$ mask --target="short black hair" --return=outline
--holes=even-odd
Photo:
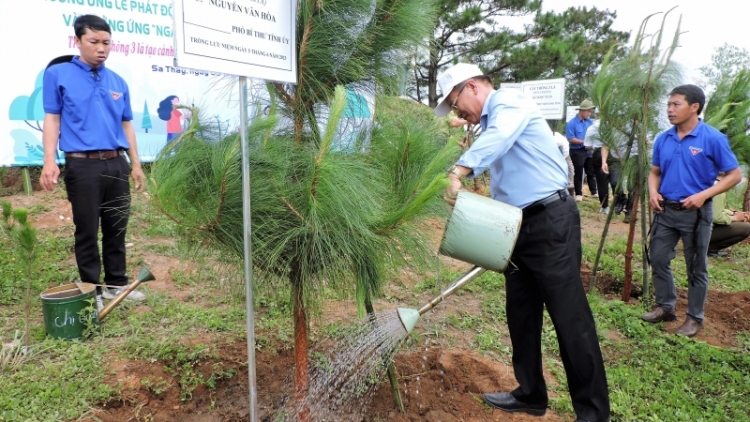
[[[110,25],[105,20],[100,17],[95,15],[88,14],[77,17],[74,23],[74,30],[76,38],[80,39],[85,33],[87,29],[94,31],[106,31],[111,35],[112,31]]]
[[[689,105],[697,103],[699,104],[699,108],[696,114],[700,115],[702,111],[705,104],[705,95],[702,89],[695,85],[690,84],[686,84],[675,87],[669,94],[669,96],[676,95],[683,95]]]

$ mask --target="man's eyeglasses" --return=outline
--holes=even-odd
[[[457,110],[457,103],[458,99],[465,88],[466,86],[466,84],[464,84],[459,91],[456,97],[450,106],[452,110]]]

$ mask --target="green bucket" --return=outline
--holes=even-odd
[[[519,234],[522,218],[522,209],[476,194],[466,191],[459,191],[457,199],[452,214],[448,221],[438,253],[490,270],[501,272],[506,269]]]
[[[45,330],[52,338],[70,340],[82,338],[87,328],[98,325],[99,321],[95,302],[92,306],[91,300],[95,298],[96,290],[96,285],[89,283],[66,284],[43,291],[40,295],[44,319]]]

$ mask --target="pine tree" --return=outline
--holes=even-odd
[[[647,234],[647,177],[650,167],[648,156],[649,142],[659,132],[658,115],[666,95],[674,86],[679,85],[680,69],[671,61],[672,55],[677,47],[680,33],[679,24],[670,41],[663,47],[664,27],[671,8],[663,17],[660,28],[650,35],[646,31],[647,25],[654,14],[650,15],[643,21],[628,55],[619,60],[612,61],[610,56],[606,58],[592,85],[590,96],[599,109],[601,122],[599,132],[600,141],[612,151],[625,147],[624,161],[620,182],[629,181],[627,189],[634,192],[637,203],[633,204],[625,260],[625,276],[622,300],[628,301],[632,280],[633,244],[639,204],[640,210],[643,259],[643,288],[646,295],[648,287],[648,262],[646,258]],[[603,248],[615,207],[611,207],[604,227],[589,286],[594,285]],[[630,154],[635,145],[638,151],[637,160],[630,159]]]
[[[148,129],[151,129],[152,127],[151,117],[148,110],[147,102],[145,100],[144,102],[144,107],[142,120],[141,127],[146,131],[144,132],[148,133]]]
[[[388,271],[402,265],[423,262],[432,256],[422,225],[425,217],[447,212],[440,195],[447,182],[445,172],[458,151],[454,143],[446,141],[447,125],[437,121],[429,108],[400,100],[377,97],[376,122],[368,143],[362,135],[354,152],[338,152],[335,146],[346,104],[346,88],[373,91],[397,80],[405,51],[424,41],[432,29],[434,14],[431,2],[422,0],[335,0],[324,4],[315,0],[300,0],[298,10],[297,35],[298,84],[294,87],[277,83],[268,85],[273,103],[269,117],[254,120],[247,129],[252,175],[252,249],[254,269],[258,281],[267,285],[284,286],[290,290],[295,336],[295,400],[303,404],[308,384],[308,320],[319,308],[324,288],[353,296],[362,315],[370,299],[380,294]],[[166,151],[152,167],[153,197],[158,207],[185,228],[211,240],[210,244],[222,247],[241,257],[243,253],[242,195],[239,135],[233,134],[213,143],[202,137],[202,123],[194,117],[180,141],[180,149]],[[326,415],[311,415],[304,406],[296,410],[297,420],[322,420]]]

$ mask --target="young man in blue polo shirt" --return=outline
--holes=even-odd
[[[641,316],[643,320],[654,323],[676,319],[675,306],[677,299],[674,281],[670,266],[671,260],[675,257],[676,245],[681,237],[688,274],[688,304],[686,320],[674,334],[692,337],[703,328],[704,306],[708,290],[707,255],[713,217],[712,198],[736,185],[741,178],[738,162],[730,148],[727,137],[715,129],[705,124],[699,117],[705,103],[704,91],[694,85],[683,85],[675,88],[670,93],[667,110],[669,120],[674,126],[660,135],[654,145],[652,165],[648,181],[651,208],[656,214],[651,235],[650,254],[657,305],[652,311]],[[714,185],[715,180],[719,171],[726,172],[726,176]]]
[[[133,117],[128,86],[121,77],[104,66],[110,50],[111,29],[107,22],[95,15],[81,15],[74,22],[75,41],[80,53],[70,61],[52,65],[45,71],[43,83],[43,103],[45,114],[43,131],[44,163],[40,183],[45,190],[51,191],[57,183],[60,172],[55,160],[58,143],[66,158],[65,186],[72,210],[75,227],[75,255],[81,281],[99,283],[102,263],[104,268],[104,284],[103,295],[105,299],[113,299],[127,283],[125,239],[130,203],[129,172],[134,180],[136,189],[143,190],[145,179],[137,152],[135,132],[131,122]],[[101,261],[97,241],[100,222],[102,235],[102,257]],[[126,299],[142,300],[144,295],[135,290]],[[132,171],[123,155],[126,150],[130,158]],[[101,297],[97,295],[97,306],[102,307]]]
[[[574,166],[574,181],[575,201],[582,201],[582,187],[584,172],[586,173],[590,191],[592,195],[597,196],[597,187],[596,178],[592,163],[592,156],[584,145],[585,138],[587,129],[595,122],[590,117],[595,108],[594,103],[590,100],[584,100],[578,108],[578,114],[566,123],[566,137],[569,143],[569,154]]]

